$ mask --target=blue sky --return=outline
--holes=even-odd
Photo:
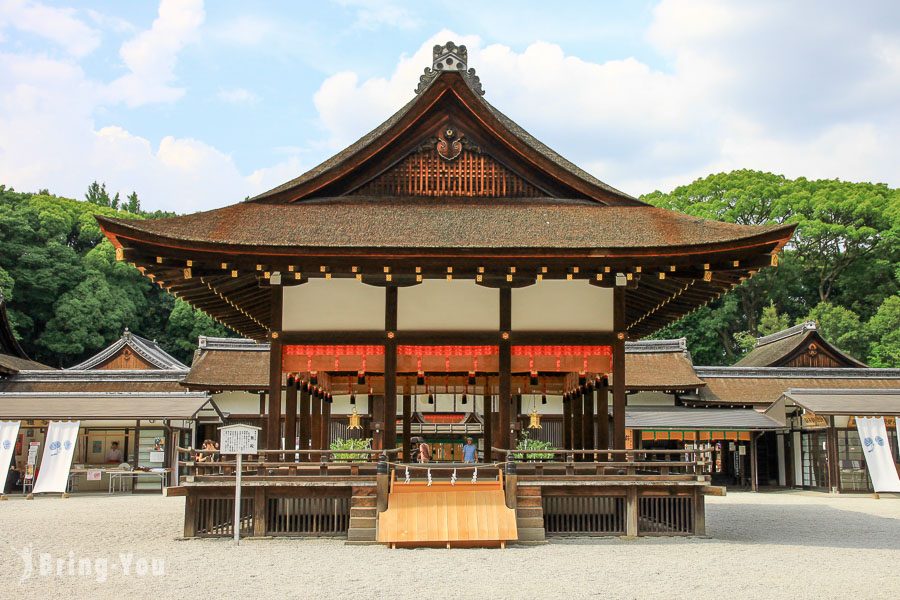
[[[680,0],[613,2],[471,2],[338,0],[331,2],[259,2],[172,0],[157,2],[46,2],[0,0],[0,182],[24,190],[46,187],[59,194],[80,197],[94,178],[124,193],[136,190],[147,207],[191,211],[229,204],[298,175],[374,127],[412,97],[418,75],[430,62],[430,46],[450,39],[467,44],[489,101],[557,150],[607,182],[635,195],[682,184],[711,172],[748,167],[801,176],[883,181],[900,186],[900,113],[900,3],[867,1],[861,3]]]

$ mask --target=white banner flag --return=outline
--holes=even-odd
[[[7,479],[7,471],[10,465],[15,450],[16,440],[20,424],[19,421],[0,421],[0,493],[5,493],[4,487]]]
[[[38,477],[33,490],[34,494],[49,492],[62,493],[66,491],[69,472],[73,458],[80,422],[50,422],[47,432],[43,454],[39,469]]]
[[[856,422],[868,470],[875,492],[900,492],[900,480],[892,458],[886,427],[882,417],[857,417]]]

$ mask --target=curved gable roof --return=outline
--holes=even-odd
[[[141,358],[157,369],[166,370],[187,371],[188,367],[164,351],[155,341],[151,341],[134,334],[126,329],[121,338],[92,357],[77,365],[71,367],[66,370],[86,370],[95,369],[105,364],[126,347],[130,349]]]
[[[758,338],[755,347],[745,356],[734,365],[742,367],[769,367],[786,366],[794,356],[812,343],[816,343],[824,351],[834,356],[838,362],[843,362],[843,367],[866,367],[867,365],[842,351],[822,337],[818,332],[816,322],[808,321],[769,335]]]

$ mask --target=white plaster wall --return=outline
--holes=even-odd
[[[585,280],[544,280],[533,285],[512,290],[512,329],[524,331],[581,331],[608,332],[613,330],[613,289],[596,287]]]
[[[499,290],[477,285],[473,280],[426,280],[415,286],[398,288],[398,330],[473,331],[496,331],[499,327]]]
[[[284,286],[283,291],[283,331],[330,331],[383,330],[385,314],[385,288],[367,285],[355,279],[310,279],[307,283],[295,286]]]

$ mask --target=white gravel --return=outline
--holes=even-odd
[[[238,549],[228,540],[175,540],[181,530],[183,499],[144,495],[47,497],[28,502],[19,498],[0,503],[0,527],[6,546],[0,549],[0,598],[230,598],[331,598],[353,596],[376,598],[443,598],[451,595],[478,598],[729,598],[900,598],[900,498],[834,497],[823,494],[786,492],[755,494],[737,493],[707,501],[708,539],[557,539],[546,545],[495,550],[389,550],[380,546],[348,546],[337,540],[295,539],[247,540]],[[75,561],[73,575],[67,574],[69,557],[108,565],[106,581],[99,573],[81,574]],[[164,575],[134,573],[154,559],[164,561]],[[54,559],[52,574],[41,573],[41,553]],[[21,551],[30,549],[32,570],[26,579]],[[123,574],[121,554],[131,564],[130,575]],[[55,574],[56,559],[62,559],[63,575]]]

